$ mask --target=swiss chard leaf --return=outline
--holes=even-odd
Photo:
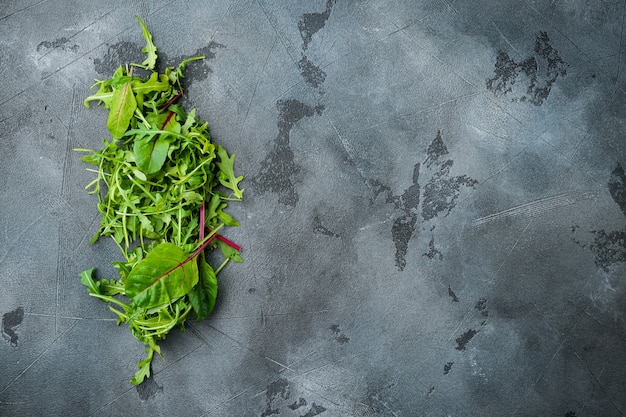
[[[167,137],[163,135],[159,135],[157,136],[147,136],[137,140],[135,140],[133,147],[136,163],[140,170],[147,175],[153,174],[159,171],[163,165],[167,157],[167,153],[169,148],[169,141]]]
[[[197,263],[193,261],[198,254],[189,255],[176,245],[166,242],[157,246],[140,262],[136,265],[127,277],[125,282],[126,294],[133,302],[138,307],[148,308],[172,302],[188,293],[198,283],[198,268]]]
[[[206,260],[202,254],[198,259],[199,277],[199,282],[188,295],[190,302],[199,321],[207,317],[213,310],[217,298],[218,284],[217,278],[214,270]]]
[[[119,88],[114,90],[107,122],[107,128],[115,139],[119,139],[123,137],[126,132],[137,106],[135,95],[133,94],[131,82],[126,82]]]

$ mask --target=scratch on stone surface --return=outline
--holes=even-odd
[[[596,193],[589,191],[575,190],[569,192],[556,195],[536,200],[526,203],[504,210],[476,219],[472,223],[473,226],[477,226],[511,217],[523,215],[533,218],[561,207],[577,204],[583,201],[596,198]]]
[[[288,370],[295,372],[295,370],[293,369],[288,365],[283,364],[267,356],[264,356],[264,360],[265,359],[269,361],[282,367],[282,368],[284,368],[277,372],[281,372],[285,370],[285,369]]]
[[[276,37],[266,57],[261,70],[257,74],[257,78],[254,89],[248,104],[239,132],[239,136],[240,138],[246,122],[248,118],[251,107],[259,85],[261,81],[261,76],[264,72],[266,68],[269,61],[269,58],[274,50],[278,39],[278,37]]]
[[[533,221],[532,218],[521,232],[516,240],[510,249],[505,257],[505,258],[500,265],[495,274],[497,276],[506,263],[523,236]]]
[[[510,47],[518,54],[520,54],[519,50],[517,50],[514,46],[509,40],[502,32],[498,26],[494,21],[491,21],[491,22],[501,36]]]
[[[250,387],[242,390],[221,402],[210,408],[212,409],[208,411],[201,415],[200,417],[207,417],[212,413],[210,412],[218,410],[220,409],[235,399],[239,397],[250,390]]]
[[[116,9],[112,9],[97,18],[93,21],[76,32],[67,38],[60,38],[63,39],[67,39],[67,41],[69,41],[98,22],[103,19],[108,15]],[[38,58],[38,60],[45,58],[48,54],[52,52],[52,50],[48,50],[48,51]],[[44,41],[42,44],[47,45]],[[75,44],[72,48],[76,46]],[[39,49],[39,45],[38,48],[36,49]]]
[[[45,317],[50,318],[57,318],[69,320],[79,320],[96,321],[100,321],[115,322],[118,320],[114,318],[105,318],[91,317],[69,316],[64,315],[58,316],[55,314],[33,313],[24,313],[25,316]]]
[[[573,353],[579,361],[584,365],[587,371],[590,375],[594,381],[606,396],[606,397],[610,402],[613,407],[622,415],[626,415],[614,400],[613,395],[610,394],[601,382],[600,378],[603,373],[605,369],[604,366],[597,376],[587,362],[576,352]]]
[[[97,415],[101,410],[105,409],[116,402],[121,398],[130,392],[134,387],[130,386],[132,387],[128,388],[108,402],[95,410],[95,411],[88,415],[91,417]]]
[[[284,32],[280,30],[279,25],[275,16],[271,14],[263,0],[257,0],[257,4],[259,5],[271,26],[277,35],[291,59],[295,62],[296,60],[297,53],[295,52],[295,48],[291,43],[289,39]]]
[[[7,15],[0,17],[0,21],[4,20],[19,13],[30,9],[40,5],[48,1],[49,0],[42,0],[38,2],[28,6],[24,7],[13,12]]]
[[[69,327],[62,332],[56,336],[48,346],[28,365],[11,381],[0,391],[0,395],[7,391],[13,385],[32,367],[48,352],[57,341],[71,330],[75,325],[79,321],[74,321]]]
[[[626,20],[626,4],[625,2],[622,14],[622,20],[620,32],[620,37],[618,53],[618,57],[621,57],[623,47],[624,31],[625,24]],[[616,85],[619,81],[619,79],[621,72],[621,59],[617,59],[617,72],[615,80]]]

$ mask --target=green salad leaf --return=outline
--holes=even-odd
[[[96,279],[94,267],[83,271],[79,276],[89,295],[107,303],[117,318],[118,325],[126,324],[133,336],[146,346],[146,357],[138,363],[138,369],[130,382],[138,385],[151,375],[151,365],[155,353],[162,355],[158,342],[175,328],[184,329],[185,322],[193,314],[198,321],[207,318],[215,307],[218,290],[218,275],[229,261],[241,262],[241,248],[218,232],[221,228],[239,226],[238,222],[225,211],[229,203],[242,200],[243,192],[238,186],[244,177],[236,175],[234,169],[235,155],[229,155],[225,148],[211,140],[207,122],[197,119],[195,108],[188,112],[176,102],[182,95],[180,80],[187,64],[205,57],[191,57],[181,62],[176,70],[168,66],[163,74],[154,70],[158,56],[149,31],[141,19],[137,16],[146,42],[146,59],[140,64],[118,67],[109,80],[96,80],[97,92],[87,97],[83,103],[88,109],[93,101],[108,110],[107,127],[112,139],[104,139],[100,150],[75,149],[86,154],[80,159],[91,166],[97,177],[86,186],[88,193],[97,196],[97,209],[101,216],[100,226],[90,243],[108,235],[118,245],[123,259],[112,261],[119,274],[118,279]],[[223,259],[216,269],[207,260],[207,254],[213,250],[218,254],[210,259]],[[145,78],[132,73],[135,66],[150,73]]]

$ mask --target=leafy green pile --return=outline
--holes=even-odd
[[[98,198],[98,209],[102,216],[100,226],[91,243],[103,236],[111,236],[119,247],[125,260],[111,263],[118,269],[119,279],[93,279],[93,268],[79,274],[90,295],[108,303],[110,310],[118,316],[118,324],[127,323],[134,337],[146,345],[146,358],[138,363],[139,369],[130,381],[137,385],[150,376],[152,359],[155,352],[162,356],[157,341],[162,339],[175,327],[183,328],[186,319],[193,313],[198,321],[206,318],[214,307],[217,294],[217,275],[230,260],[241,262],[240,247],[216,232],[225,226],[239,226],[238,222],[224,211],[229,201],[241,201],[243,191],[238,187],[243,178],[234,174],[234,153],[231,157],[223,147],[211,141],[207,123],[197,119],[195,109],[188,113],[175,101],[182,96],[181,80],[188,62],[205,57],[192,57],[181,62],[176,69],[168,66],[163,74],[156,71],[157,50],[143,21],[138,17],[146,43],[146,58],[142,63],[118,68],[110,80],[96,81],[97,92],[84,100],[87,108],[93,100],[109,110],[107,126],[113,140],[104,140],[101,150],[75,149],[88,154],[80,159],[98,168],[90,170],[98,175],[86,188]],[[215,270],[206,260],[206,252],[219,248],[224,260]],[[148,73],[146,77],[134,76],[133,71]]]

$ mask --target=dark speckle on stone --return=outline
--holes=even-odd
[[[613,171],[609,180],[608,185],[608,189],[611,196],[615,202],[620,208],[624,215],[626,216],[626,175],[622,166],[619,162],[616,167]]]
[[[595,256],[595,262],[597,266],[608,272],[611,265],[620,262],[626,262],[626,230],[619,230],[613,231],[600,230],[591,232],[595,234],[593,242],[590,247]]]
[[[38,44],[37,49],[36,47],[37,52],[42,52],[42,50],[46,50],[57,49],[65,51],[65,50],[69,50],[73,52],[77,52],[79,50],[79,46],[75,44],[70,46],[67,45],[70,41],[67,37],[62,37],[51,41],[43,41]]]
[[[438,170],[425,185],[423,195],[422,216],[424,220],[429,220],[434,218],[444,211],[448,215],[456,205],[456,201],[460,195],[461,187],[473,187],[479,182],[465,175],[450,177],[450,170],[453,165],[453,160],[447,160],[440,165]]]
[[[300,167],[294,162],[294,155],[289,144],[291,131],[295,124],[304,118],[322,114],[324,107],[320,105],[312,107],[294,99],[277,101],[277,106],[279,113],[277,125],[278,129],[278,134],[274,142],[274,147],[261,163],[261,169],[258,175],[253,181],[261,193],[270,192],[279,193],[279,202],[294,208],[300,198],[295,189],[295,177],[300,173]]]
[[[9,341],[12,346],[17,347],[18,339],[18,335],[15,329],[22,323],[24,316],[24,311],[23,307],[19,307],[14,310],[6,313],[2,316],[2,333],[3,337]]]
[[[625,229],[609,231],[605,230],[601,230],[591,231],[594,235],[594,240],[589,246],[590,250],[595,254],[595,264],[606,272],[609,272],[611,265],[621,262],[626,262],[626,227]],[[626,175],[621,164],[618,162],[615,168],[612,172],[608,182],[608,189],[613,201],[617,204],[624,215],[626,215]]]
[[[428,148],[427,153],[427,158],[425,162],[426,167],[430,168],[431,164],[438,162],[440,157],[441,157],[449,153],[441,135],[441,130],[439,130],[435,138],[431,143]]]
[[[325,80],[326,76],[325,72],[317,66],[312,63],[307,57],[308,56],[303,56],[301,60],[297,63],[303,77],[308,84],[315,88],[319,87]]]
[[[204,56],[204,59],[191,61],[187,63],[183,72],[185,77],[181,80],[183,85],[183,91],[194,81],[201,81],[207,79],[212,70],[209,66],[209,61],[216,59],[216,51],[219,49],[226,49],[225,45],[212,41],[209,44],[196,50],[195,52],[189,55],[185,55],[177,56],[173,58],[169,58],[165,52],[159,50],[159,66],[162,72],[166,66],[177,68],[180,63],[186,59],[199,56]]]
[[[505,95],[511,93],[516,89],[516,96],[511,101],[528,102],[537,106],[542,105],[549,95],[552,87],[559,77],[567,75],[567,65],[560,56],[557,50],[552,46],[550,38],[546,32],[540,32],[536,39],[534,49],[534,55],[527,58],[520,62],[515,62],[505,51],[499,50],[496,61],[493,78],[487,80],[486,87],[497,96]],[[524,83],[519,90],[515,85],[519,82]]]
[[[323,225],[319,215],[316,215],[313,220],[313,232],[317,234],[320,234],[326,236],[335,238],[339,238],[340,236],[327,228]]]
[[[143,401],[149,400],[155,396],[159,393],[163,391],[163,387],[159,386],[154,379],[152,374],[151,376],[147,378],[140,384],[135,387],[140,399]]]
[[[314,417],[328,410],[324,407],[315,403],[313,403],[311,407],[307,413],[301,416],[304,417]]]
[[[487,309],[487,299],[483,298],[480,298],[476,303],[474,308],[480,312],[482,316],[487,317],[488,317],[489,313]]]
[[[467,330],[465,333],[455,340],[457,343],[457,347],[454,349],[461,351],[465,350],[465,348],[467,344],[478,332],[479,331],[472,329]]]
[[[455,293],[452,290],[450,286],[448,288],[448,294],[452,299],[453,302],[459,302],[459,300]]]
[[[451,370],[454,363],[455,362],[447,362],[444,366],[444,375],[447,375],[450,371]]]
[[[422,254],[422,256],[426,256],[430,259],[434,259],[436,258],[440,260],[444,259],[443,258],[443,254],[435,247],[434,237],[432,237],[429,243],[429,251],[427,252]]]
[[[331,13],[332,8],[336,1],[337,0],[327,0],[326,9],[320,13],[310,13],[304,14],[298,23],[298,27],[303,42],[302,49],[306,50],[314,34],[324,27]]]
[[[276,400],[281,399],[285,400],[290,398],[289,383],[287,379],[283,378],[280,378],[267,385],[266,394],[266,406],[264,411],[261,415],[261,417],[267,417],[272,415],[276,415],[280,414],[280,408],[279,408],[273,404]]]
[[[288,405],[288,408],[292,410],[295,410],[302,407],[307,405],[307,401],[304,398],[300,397],[298,401]]]
[[[107,52],[104,57],[94,59],[94,68],[97,73],[110,77],[117,68],[121,65],[134,62],[142,62],[144,58],[144,55],[140,47],[133,43],[129,42],[119,42],[108,47]]]

